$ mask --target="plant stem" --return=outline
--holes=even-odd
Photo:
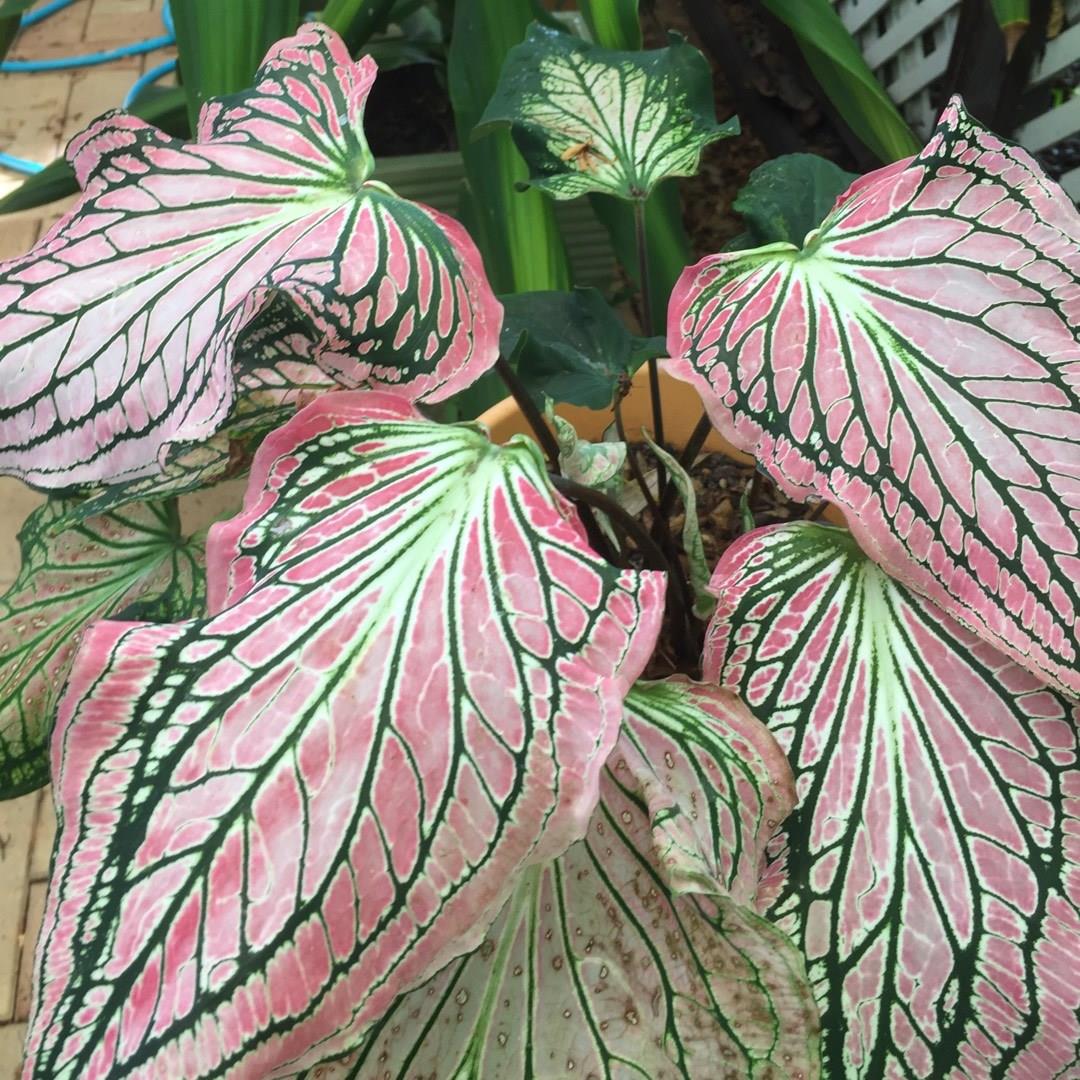
[[[537,438],[547,458],[553,482],[560,472],[558,443],[553,433],[523,384],[507,360],[500,355],[494,368],[507,387]],[[620,565],[619,553],[614,550],[601,529],[590,507],[586,505],[577,508],[591,545],[605,560],[614,565]]]
[[[552,476],[551,480],[556,489],[573,501],[583,503],[606,513],[618,529],[634,541],[647,566],[662,571],[667,575],[669,586],[666,596],[666,608],[673,631],[678,635],[677,648],[683,663],[695,668],[698,661],[697,646],[691,626],[692,603],[687,584],[678,564],[674,566],[642,525],[616,502],[601,492],[561,476]]]
[[[647,336],[652,336],[655,332],[652,308],[651,288],[647,236],[645,224],[645,202],[641,198],[633,200],[637,261],[641,300],[643,331]],[[656,440],[661,446],[665,446],[662,404],[659,382],[658,364],[655,358],[649,358],[648,363],[650,390],[653,418],[653,433]],[[663,469],[659,474],[663,487]]]
[[[627,461],[633,478],[640,489],[653,518],[654,522],[658,519],[659,507],[644,477],[635,449],[627,437],[621,410],[621,395],[617,392],[614,401],[613,409],[618,439],[625,444],[627,452]]]
[[[690,436],[679,459],[680,466],[689,473],[709,434],[712,430],[712,425],[707,413],[703,413]],[[670,485],[659,505],[659,514],[666,521],[672,510],[678,493],[675,485]]]
[[[663,552],[640,523],[616,502],[604,493],[562,476],[552,476],[551,480],[556,489],[572,501],[584,503],[607,514],[621,531],[633,540],[650,568],[664,571],[670,576],[674,576],[669,562]]]
[[[557,440],[528,391],[506,359],[500,355],[495,365],[495,370],[508,389],[531,428],[548,459],[551,470],[556,473],[560,472],[559,459],[559,448]]]

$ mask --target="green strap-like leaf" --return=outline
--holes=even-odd
[[[0,601],[0,798],[14,797],[49,782],[48,739],[56,704],[82,631],[91,621],[114,615],[163,620],[187,618],[201,611],[205,597],[202,544],[183,540],[174,504],[136,503],[114,515],[93,517],[56,535],[57,522],[70,519],[74,503],[56,499],[32,513],[19,536],[23,562],[18,577]]]
[[[482,253],[486,272],[496,292],[569,288],[570,270],[566,248],[555,219],[553,206],[538,191],[522,192],[515,189],[528,174],[507,131],[474,142],[471,135],[496,87],[505,55],[520,42],[534,14],[531,0],[454,0],[451,38],[447,58],[448,88],[467,177],[461,203],[461,217]]]
[[[700,52],[678,38],[664,49],[639,52],[608,50],[533,23],[524,42],[510,52],[497,87],[479,126],[509,124],[516,144],[531,169],[530,182],[558,199],[569,199],[594,190],[630,199],[644,199],[664,177],[694,175],[704,145],[739,132],[737,119],[716,123],[710,67]]]
[[[579,7],[587,23],[593,38],[597,43],[608,48],[637,49],[642,48],[642,35],[638,13],[638,0],[579,0]]]
[[[829,0],[762,0],[762,5],[790,28],[815,78],[840,115],[872,153],[886,163],[917,153],[920,147],[917,139],[863,57],[858,44],[846,28]]]
[[[751,911],[766,842],[795,802],[789,767],[779,748],[733,694],[674,680],[636,686],[629,696],[622,734],[601,778],[601,799],[584,838],[555,860],[529,870],[479,948],[399,1000],[360,1050],[346,1060],[311,1071],[304,1080],[377,1080],[422,1077],[426,1080],[563,1080],[568,1077],[715,1080],[719,1077],[809,1079],[818,1075],[818,1019],[801,958],[785,935]]]

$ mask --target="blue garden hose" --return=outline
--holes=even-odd
[[[164,35],[114,49],[68,57],[39,60],[16,60],[0,62],[0,73],[23,73],[58,70],[103,64],[119,59],[142,54],[175,44],[174,26],[168,0],[165,1],[162,13],[162,19],[166,31]],[[128,108],[147,86],[177,68],[174,59],[151,68],[137,80],[123,100],[123,107]],[[25,29],[70,6],[76,0],[53,0],[35,11],[23,15],[19,29]],[[41,171],[43,166],[4,152],[0,151],[0,166],[22,173],[31,174]]]
[[[147,70],[132,86],[123,99],[122,107],[126,109],[131,107],[145,89],[160,78],[176,70],[177,60],[173,58]]]

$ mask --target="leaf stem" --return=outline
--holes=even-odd
[[[495,370],[511,394],[536,437],[546,456],[551,470],[556,473],[560,472],[559,457],[559,446],[554,434],[514,369],[501,354],[495,363]]]
[[[687,584],[679,566],[673,566],[665,554],[641,524],[615,501],[603,493],[561,476],[551,476],[551,483],[567,498],[605,512],[617,528],[634,541],[647,566],[665,572],[669,583],[665,605],[672,629],[677,637],[677,648],[683,663],[695,671],[698,660],[698,649],[691,626],[692,602]]]
[[[506,386],[532,429],[548,460],[552,480],[560,474],[559,447],[554,434],[517,374],[507,360],[501,354],[496,362],[495,370]],[[604,559],[613,565],[620,565],[620,554],[614,549],[601,529],[590,507],[586,505],[577,507],[591,545]]]
[[[689,474],[709,434],[712,430],[712,424],[707,412],[703,413],[691,434],[679,458],[679,465]],[[662,517],[666,521],[672,510],[678,493],[674,485],[670,485],[659,505],[659,512]]]
[[[655,332],[652,308],[651,284],[645,216],[645,200],[640,198],[633,200],[636,249],[642,313],[643,331],[646,336],[652,336]],[[648,365],[654,437],[661,446],[665,446],[662,403],[660,391],[658,365],[655,356],[648,359]],[[665,475],[662,466],[658,472],[661,492],[664,488]]]
[[[644,477],[635,448],[627,437],[621,409],[621,394],[617,391],[614,400],[613,410],[616,428],[619,440],[625,444],[627,452],[627,459],[633,479],[640,489],[654,520],[658,519],[659,507]]]

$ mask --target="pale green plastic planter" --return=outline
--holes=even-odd
[[[400,196],[429,205],[443,213],[459,218],[460,193],[465,180],[465,168],[461,155],[454,151],[376,159],[375,179],[386,184]],[[615,280],[616,260],[607,232],[593,214],[587,199],[555,202],[555,214],[567,249],[575,285],[595,287],[606,292]]]

